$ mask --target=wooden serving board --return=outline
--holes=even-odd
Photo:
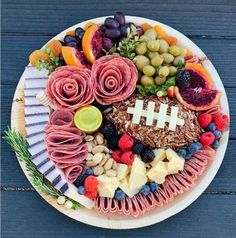
[[[39,189],[35,188],[38,193],[52,206],[62,213],[78,221],[95,226],[111,229],[126,229],[144,227],[162,221],[186,208],[188,206],[199,197],[210,183],[216,174],[219,168],[224,156],[228,141],[229,131],[228,131],[223,134],[221,141],[221,146],[217,152],[216,160],[209,163],[207,168],[203,174],[198,179],[195,187],[191,188],[189,191],[177,196],[173,201],[161,207],[152,210],[136,218],[114,214],[101,214],[93,210],[89,210],[84,208],[79,208],[76,210],[70,210],[57,204],[57,198],[43,194]],[[11,127],[22,134],[24,136],[26,135],[24,113],[24,79],[22,76],[17,86],[12,103],[11,122]],[[205,57],[205,54],[189,39],[179,32],[159,22],[143,18],[126,16],[127,21],[139,24],[146,22],[152,25],[160,24],[170,35],[174,35],[179,39],[180,43],[191,49],[194,54],[200,57]],[[220,103],[224,106],[224,112],[229,113],[228,102],[224,88],[219,76],[211,62],[207,61],[206,65],[204,65],[213,77],[217,89],[221,90],[224,94]],[[82,27],[89,21],[86,21],[79,24],[77,24],[67,29],[56,36],[52,39],[62,39],[67,31],[74,29],[77,27]],[[23,162],[19,162],[21,167],[28,180],[31,181]],[[103,22],[106,17],[99,18],[88,20],[99,24]]]

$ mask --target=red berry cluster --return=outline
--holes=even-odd
[[[134,143],[134,139],[126,133],[121,136],[121,137],[118,144],[120,149],[113,152],[112,156],[115,161],[119,163],[124,163],[130,165],[133,163],[134,159],[134,155],[132,151],[131,152]]]
[[[222,131],[227,127],[229,122],[229,116],[224,114],[218,113],[212,115],[208,113],[203,113],[198,116],[198,121],[201,127],[203,128],[207,128],[210,123],[215,123],[216,127],[217,130]]]
[[[98,180],[96,177],[91,175],[86,178],[84,183],[85,193],[84,195],[89,198],[91,199],[95,199],[97,196],[97,189],[99,181]]]

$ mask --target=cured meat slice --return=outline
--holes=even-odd
[[[82,106],[90,104],[94,100],[93,91],[93,85],[91,81],[91,70],[86,68],[82,68],[74,66],[61,66],[56,69],[50,76],[47,83],[46,90],[47,94],[49,98],[58,109],[67,109],[72,111],[77,109]]]
[[[83,141],[85,134],[75,127],[68,127],[74,122],[70,120],[74,117],[70,112],[66,113],[63,111],[59,111],[53,115],[50,119],[51,124],[47,125],[45,129],[46,136],[45,137],[45,142],[47,147],[47,151],[50,159],[55,163],[57,167],[63,169],[66,177],[69,182],[74,182],[76,179],[82,172],[84,168],[84,161],[87,156],[88,152],[87,145]]]
[[[114,55],[107,55],[109,56],[104,56],[95,61],[92,67],[92,71],[91,76],[94,83],[94,96],[97,101],[101,104],[107,105],[116,102],[121,101],[128,98],[134,91],[136,87],[136,83],[138,78],[138,73],[136,68],[132,61],[126,58],[120,56]]]
[[[205,169],[209,159],[210,160],[215,159],[215,151],[210,147],[205,147],[193,156],[190,160],[186,161],[184,166],[184,170],[178,173],[173,175],[169,175],[164,183],[159,187],[158,191],[150,193],[149,195],[145,196],[139,193],[132,198],[126,196],[124,200],[120,201],[111,201],[115,198],[106,198],[98,197],[95,201],[94,208],[100,212],[106,213],[110,212],[115,213],[113,212],[121,213],[125,215],[131,215],[135,217],[139,216],[147,211],[159,206],[162,206],[167,203],[173,200],[175,196],[189,190],[189,189],[195,185],[195,181],[199,175],[201,175]]]
[[[73,120],[73,115],[70,111],[64,110],[57,110],[53,112],[50,117],[50,123],[51,125],[62,126],[67,126],[69,127],[74,125]]]

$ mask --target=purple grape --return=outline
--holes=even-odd
[[[110,50],[113,46],[114,44],[112,40],[108,38],[104,37],[102,41],[103,48],[107,50]]]
[[[99,29],[100,34],[103,35],[105,34],[106,30],[107,29],[105,25],[104,24],[100,26]]]
[[[114,19],[118,21],[120,25],[124,25],[125,23],[125,15],[121,12],[116,12],[114,16]]]
[[[64,37],[64,41],[66,45],[67,44],[72,41],[77,41],[76,37],[74,36],[67,35]]]
[[[82,41],[83,35],[84,35],[84,31],[81,27],[77,27],[79,28],[76,28],[75,33],[75,35],[78,41]]]
[[[67,47],[68,46],[76,48],[80,46],[79,45],[77,41],[71,41],[67,43]]]
[[[121,33],[119,29],[107,29],[105,35],[106,37],[114,41],[120,40],[119,39],[121,35]]]
[[[119,26],[119,22],[116,20],[110,17],[109,17],[105,19],[105,26],[109,28],[118,28]]]
[[[120,29],[121,35],[125,37],[127,36],[127,30],[129,27],[129,25],[127,24],[123,25],[120,27]]]
[[[137,26],[136,29],[137,36],[140,36],[144,34],[144,32],[142,28],[143,27]]]

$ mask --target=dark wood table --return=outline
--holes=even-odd
[[[93,0],[69,0],[65,1],[57,0],[44,1],[32,0],[2,0],[2,51],[1,94],[2,104],[1,111],[2,115],[1,134],[10,122],[11,101],[19,78],[28,62],[28,57],[31,51],[40,47],[54,35],[68,27],[82,21],[99,16],[111,15],[117,10],[123,11],[128,15],[141,16],[160,21],[171,26],[185,34],[191,39],[209,56],[219,73],[226,89],[230,105],[231,117],[231,130],[228,148],[222,165],[214,180],[201,197],[188,208],[171,218],[159,224],[141,229],[122,231],[101,229],[89,226],[73,220],[61,214],[44,201],[34,190],[24,175],[14,154],[6,143],[2,141],[1,166],[2,181],[1,185],[2,195],[2,237],[6,238],[21,237],[19,238],[34,237],[68,238],[77,237],[183,237],[189,238],[196,237],[235,237],[236,231],[236,156],[234,150],[236,150],[236,23],[236,0],[197,0],[193,1],[181,0],[167,0],[163,1],[151,0],[136,1],[126,0],[115,1]]]

